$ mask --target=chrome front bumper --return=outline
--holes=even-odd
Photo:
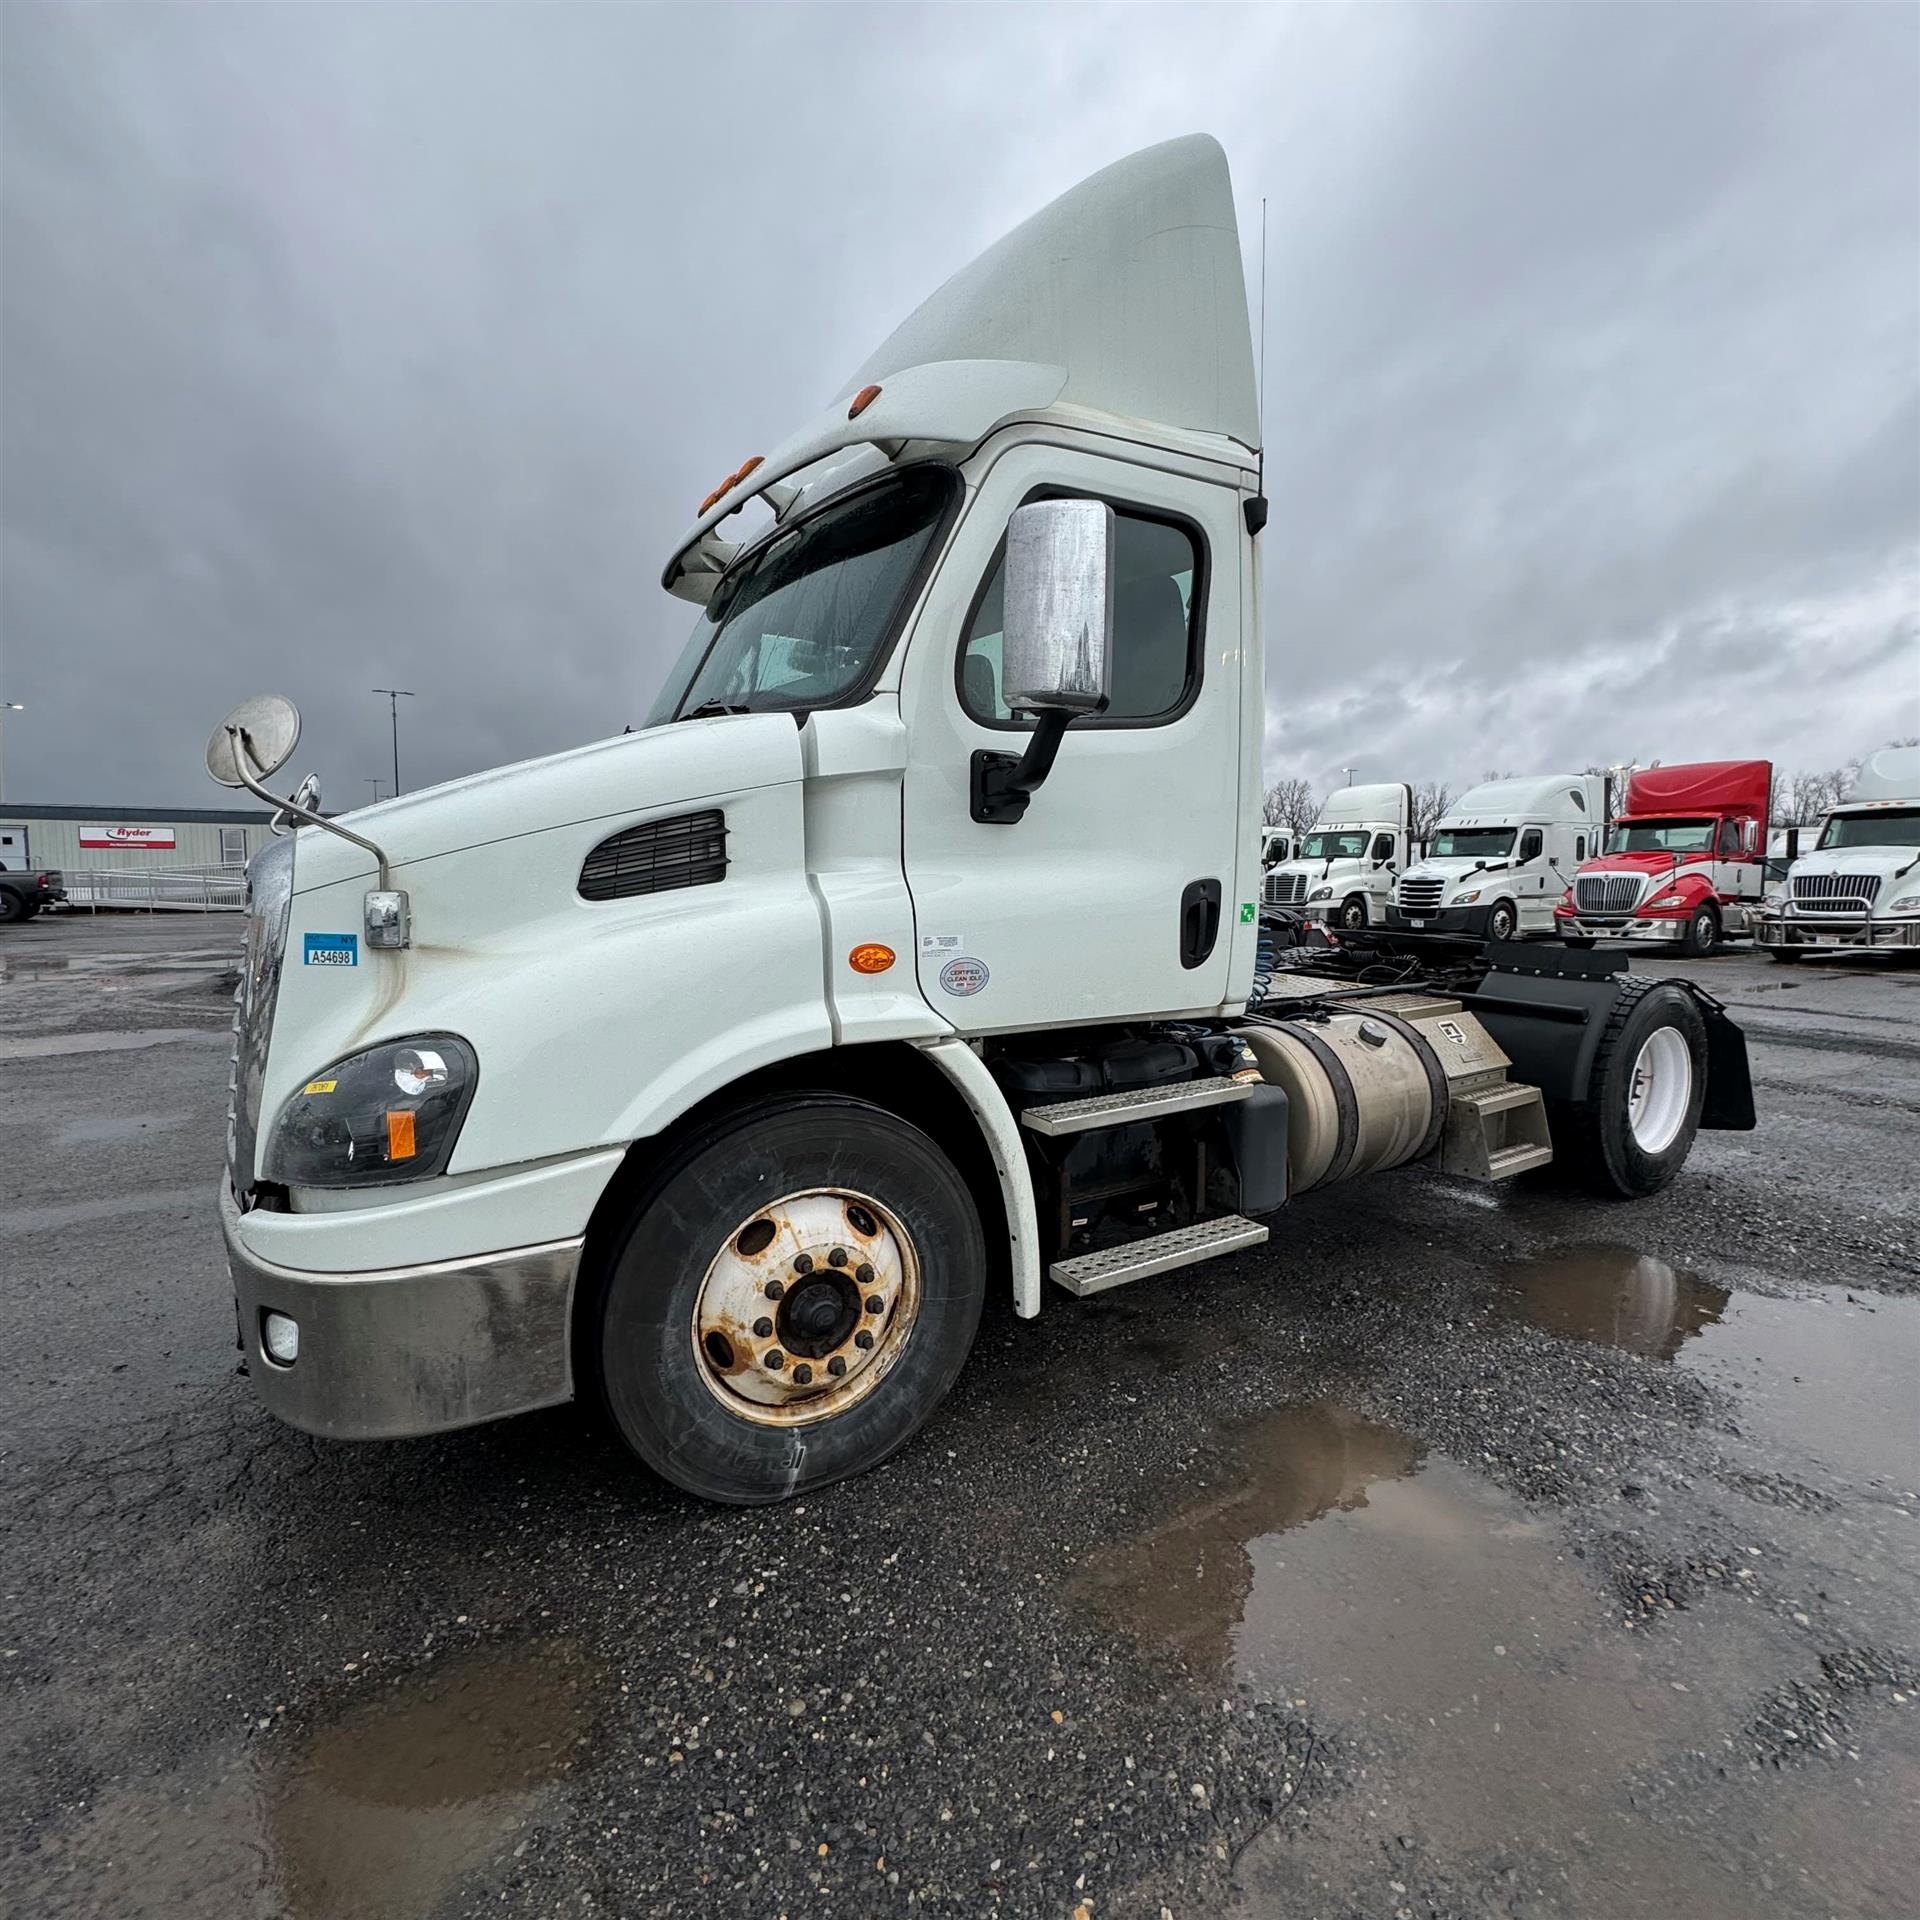
[[[583,1242],[578,1237],[466,1259],[367,1272],[321,1273],[291,1270],[251,1253],[240,1236],[240,1212],[223,1180],[219,1208],[243,1346],[253,1384],[270,1411],[297,1428],[333,1439],[400,1438],[471,1425],[566,1401],[573,1396],[570,1331],[572,1299]],[[299,1324],[299,1357],[288,1366],[271,1359],[262,1342],[262,1319],[269,1312],[287,1315]]]
[[[1555,934],[1589,939],[1679,942],[1684,938],[1688,923],[1686,919],[1620,918],[1605,920],[1594,918],[1555,918]]]
[[[1800,916],[1764,915],[1758,922],[1757,944],[1769,947],[1791,947],[1810,950],[1893,949],[1920,947],[1920,918],[1875,921],[1857,917],[1846,919]]]

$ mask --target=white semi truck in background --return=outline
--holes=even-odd
[[[1411,788],[1403,783],[1375,783],[1340,788],[1325,799],[1315,823],[1296,848],[1293,857],[1267,872],[1262,897],[1266,906],[1292,908],[1314,923],[1352,931],[1382,922],[1397,877],[1410,861],[1413,808]]]
[[[1768,893],[1759,914],[1755,941],[1778,961],[1797,961],[1810,952],[1920,948],[1920,746],[1882,749],[1866,758],[1847,796],[1827,817],[1814,848],[1791,865],[1781,885]]]
[[[1471,789],[1452,805],[1436,826],[1425,855],[1402,874],[1384,922],[1391,929],[1500,940],[1554,932],[1554,913],[1579,865],[1604,844],[1607,782],[1603,774],[1557,774],[1502,778]]]
[[[1293,916],[1260,914],[1261,437],[1238,232],[1224,154],[1199,136],[1124,159],[1039,213],[941,288],[786,442],[730,471],[670,550],[663,583],[697,608],[692,635],[642,730],[325,819],[311,781],[285,801],[264,785],[296,749],[298,714],[275,695],[244,702],[212,735],[209,772],[274,804],[295,828],[254,860],[220,1209],[247,1369],[267,1406],[313,1433],[366,1439],[451,1428],[591,1395],[642,1460],[697,1495],[746,1504],[796,1495],[886,1459],[937,1406],[965,1360],[989,1285],[1033,1316],[1048,1285],[1079,1296],[1281,1236],[1292,1195],[1408,1162],[1499,1181],[1550,1163],[1612,1195],[1647,1194],[1675,1178],[1699,1127],[1754,1124],[1743,1038],[1716,1004],[1681,984],[1622,979],[1599,957],[1554,952],[1372,982],[1337,952],[1278,965]],[[1405,853],[1401,788],[1353,812],[1367,871]]]

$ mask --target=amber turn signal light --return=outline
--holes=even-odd
[[[849,955],[849,965],[856,972],[869,975],[884,972],[894,965],[896,958],[894,950],[882,943],[863,943],[853,948]]]
[[[415,1114],[410,1110],[389,1110],[385,1115],[388,1143],[389,1161],[413,1158],[416,1152]]]
[[[863,412],[879,397],[881,390],[880,386],[871,384],[862,388],[854,398],[848,410],[848,420],[857,418]]]

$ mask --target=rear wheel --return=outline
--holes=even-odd
[[[1703,905],[1694,909],[1690,916],[1682,942],[1682,952],[1689,957],[1705,957],[1713,953],[1720,943],[1721,926],[1717,911],[1710,905]]]
[[[22,897],[9,889],[0,888],[0,924],[17,922],[28,917],[26,904]]]
[[[1706,1088],[1707,1048],[1705,1021],[1692,995],[1673,983],[1627,980],[1607,1017],[1583,1101],[1547,1103],[1554,1151],[1553,1170],[1603,1194],[1624,1197],[1646,1196],[1669,1185],[1687,1159],[1697,1131]]]
[[[604,1404],[623,1439],[654,1470],[695,1495],[732,1504],[764,1504],[819,1487],[879,1464],[909,1439],[952,1385],[975,1335],[984,1293],[985,1254],[978,1217],[964,1181],[927,1136],[889,1111],[862,1101],[822,1094],[790,1097],[735,1114],[691,1143],[636,1206],[622,1229],[596,1303],[594,1357]]]

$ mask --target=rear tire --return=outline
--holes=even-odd
[[[20,896],[7,889],[0,889],[0,924],[8,924],[20,921],[28,917],[25,901]]]
[[[802,1494],[878,1465],[908,1441],[951,1388],[973,1341],[985,1291],[985,1249],[977,1213],[962,1177],[923,1132],[876,1104],[824,1093],[788,1096],[738,1112],[695,1138],[638,1200],[619,1229],[585,1330],[604,1405],[623,1441],[662,1477],[707,1500],[754,1506]]]
[[[1578,1102],[1547,1102],[1554,1155],[1551,1172],[1609,1197],[1642,1198],[1668,1186],[1685,1163],[1697,1132],[1706,1089],[1707,1041],[1704,1019],[1692,995],[1673,983],[1627,979],[1607,1017],[1590,1073],[1586,1097]]]
[[[1719,916],[1714,908],[1704,905],[1693,910],[1681,945],[1683,954],[1691,958],[1707,957],[1716,951],[1720,943],[1721,930]]]

